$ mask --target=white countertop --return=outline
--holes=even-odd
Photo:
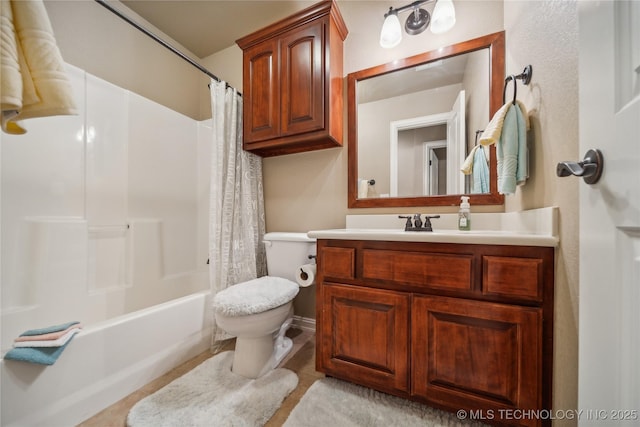
[[[307,236],[318,239],[367,240],[446,243],[469,244],[485,244],[556,247],[559,243],[557,219],[559,209],[552,207],[519,212],[472,214],[472,231],[460,231],[454,228],[457,218],[457,214],[444,214],[439,218],[431,220],[434,232],[412,231],[404,231],[404,220],[398,219],[398,215],[351,215],[347,217],[347,229],[319,230],[309,231]],[[398,228],[389,228],[391,223]]]

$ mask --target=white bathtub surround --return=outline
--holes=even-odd
[[[13,339],[22,331],[75,319],[81,321],[86,328],[72,340],[53,366],[43,367],[15,361],[1,361],[1,426],[75,425],[191,357],[210,347],[211,323],[206,241],[202,238],[208,227],[210,121],[199,122],[71,66],[66,67],[78,107],[79,115],[44,118],[29,121],[29,133],[19,136],[2,134],[1,155],[1,320],[1,351],[10,350]]]
[[[201,148],[210,144],[211,133],[201,132],[207,126],[68,64],[67,71],[76,99],[79,115],[44,118],[30,121],[28,134],[18,136],[3,134],[1,147],[2,267],[1,276],[1,350],[8,350],[12,338],[26,329],[76,319],[88,325],[192,293],[208,289],[206,250],[200,245],[199,236],[207,232],[199,217],[207,215],[200,207],[208,204],[208,194],[201,194],[201,187],[208,186],[209,172],[202,170],[200,163],[209,153]]]
[[[542,246],[555,246],[559,243],[558,216],[558,207],[550,207],[517,212],[501,213],[473,213],[472,205],[471,219],[472,229],[468,231],[461,231],[457,229],[458,214],[441,214],[439,218],[431,219],[433,232],[413,231],[404,231],[405,219],[398,218],[398,215],[347,215],[345,229],[309,231],[308,235],[315,238],[334,239],[377,240],[423,242],[475,244],[500,244]]]
[[[22,362],[4,360],[0,361],[0,372],[2,395],[1,425],[8,427],[37,426],[43,427],[76,425],[148,383],[162,374],[208,349],[211,335],[210,302],[210,292],[201,292],[87,327],[75,337],[54,365],[45,367]]]
[[[242,149],[242,99],[235,89],[226,87],[226,83],[212,80],[210,84],[213,116],[213,135],[211,149],[211,167],[209,225],[209,272],[211,293],[214,294],[231,286],[266,274],[266,256],[262,241],[265,231],[264,199],[262,181],[262,158]],[[214,334],[213,341],[228,337],[221,331]]]
[[[234,352],[228,351],[219,354],[207,360],[186,374],[136,404],[130,411],[127,421],[128,427],[171,427],[179,425],[209,426],[207,425],[259,427],[265,424],[280,406],[282,402],[298,384],[298,375],[287,369],[276,369],[257,379],[251,380],[232,373],[231,368]]]

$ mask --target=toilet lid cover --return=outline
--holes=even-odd
[[[260,313],[277,307],[292,301],[299,291],[299,286],[294,282],[290,280],[278,277],[268,276],[264,276],[259,278],[233,285],[217,293],[214,298],[213,303],[213,307],[217,313],[228,316],[239,316]]]

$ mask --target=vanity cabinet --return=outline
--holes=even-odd
[[[330,0],[317,4],[281,21],[238,40],[237,43],[243,51],[243,148],[262,156],[273,156],[340,146],[343,139],[343,44],[347,30],[336,4]]]
[[[554,249],[550,247],[319,239],[317,243],[317,369],[329,375],[454,412],[460,409],[473,411],[487,422],[509,425],[544,425],[550,422],[532,417],[508,417],[515,410],[551,409],[553,322]]]

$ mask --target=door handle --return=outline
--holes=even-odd
[[[564,161],[557,164],[556,171],[557,177],[565,177],[570,175],[583,177],[584,181],[588,184],[595,184],[601,177],[603,169],[603,160],[602,153],[597,149],[589,149],[585,155],[582,161],[578,162]]]

